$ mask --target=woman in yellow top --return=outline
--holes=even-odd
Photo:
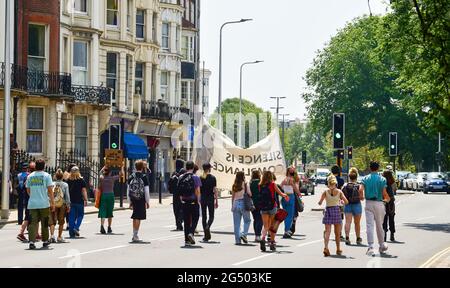
[[[323,201],[326,201],[326,209],[324,213],[323,223],[325,227],[324,243],[325,247],[323,252],[325,257],[330,256],[328,245],[331,232],[331,226],[334,225],[335,239],[337,248],[336,253],[338,255],[342,255],[342,251],[340,248],[340,238],[342,222],[341,214],[339,205],[342,200],[347,206],[348,201],[342,191],[336,187],[337,185],[337,180],[335,176],[332,175],[327,178],[328,189],[323,193],[320,200],[318,204],[322,205]]]

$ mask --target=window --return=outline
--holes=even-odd
[[[190,22],[195,25],[196,22],[195,17],[195,5],[193,1],[190,1]]]
[[[129,0],[127,2],[127,30],[129,31],[131,29],[132,23],[131,24],[132,20],[132,16],[133,12],[132,2],[133,1]]]
[[[156,82],[157,70],[157,66],[154,64],[152,64],[152,73],[151,90],[151,99],[152,101],[156,101]]]
[[[169,23],[163,23],[162,26],[162,48],[165,50],[169,50],[169,40],[170,30]]]
[[[75,116],[75,148],[80,154],[85,156],[87,155],[88,139],[88,121],[87,116]]]
[[[116,102],[117,88],[117,54],[113,53],[107,53],[107,66],[106,85],[107,87],[113,89],[112,96],[112,102],[114,106]]]
[[[145,37],[145,11],[143,10],[137,10],[136,15],[136,38],[140,39],[144,39]]]
[[[152,24],[152,38],[153,42],[156,42],[157,40],[157,25],[158,17],[157,13],[153,13]]]
[[[188,87],[188,82],[186,81],[182,81],[181,84],[181,105],[179,106],[187,108]]]
[[[88,81],[88,71],[87,42],[79,41],[74,41],[73,50],[73,61],[72,76],[72,80],[73,84],[78,85],[87,85]]]
[[[45,46],[45,26],[39,25],[29,24],[28,51],[28,68],[33,70],[44,71],[45,69],[45,65],[46,59]]]
[[[107,24],[110,25],[114,26],[118,26],[118,0],[107,0]]]
[[[75,0],[74,3],[74,8],[75,12],[83,13],[87,13],[87,0]],[[97,0],[93,0],[95,1]]]
[[[167,101],[168,97],[169,79],[169,73],[165,71],[166,72],[161,72],[161,89],[160,87],[161,93],[161,99]]]
[[[179,94],[180,90],[180,74],[177,73],[176,75],[175,84],[175,97],[176,101],[175,106],[178,106],[179,108],[180,104],[179,102],[180,96]]]
[[[27,153],[43,153],[43,144],[44,122],[44,107],[28,107],[27,110]]]
[[[193,110],[194,101],[195,93],[194,94],[195,90],[194,88],[195,84],[194,82],[189,82],[190,86],[189,97],[189,104],[188,109]]]
[[[188,61],[189,49],[189,37],[185,36],[182,37],[181,50],[182,60],[184,60]]]
[[[70,58],[68,56],[68,37],[63,37],[63,44],[62,67],[62,71],[66,73],[70,73],[69,69],[70,65],[69,62],[68,64]]]
[[[131,83],[130,78],[131,80],[131,76],[130,73],[132,70],[131,68],[130,70],[132,63],[132,59],[131,55],[127,55],[126,58],[126,76],[125,81],[126,79],[125,88],[125,105],[128,106],[128,103],[132,89],[130,89]]]
[[[135,74],[135,93],[143,96],[145,95],[144,86],[144,67],[145,67],[144,63],[140,63],[138,62],[136,63]]]
[[[176,52],[179,53],[180,51],[180,28],[181,27],[177,26],[176,31]]]

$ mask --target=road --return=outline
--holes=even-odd
[[[184,248],[184,237],[182,232],[174,232],[172,206],[154,207],[150,210],[148,220],[143,222],[140,237],[147,242],[143,244],[130,244],[131,236],[131,210],[116,212],[113,227],[114,235],[100,235],[99,230],[99,223],[96,215],[87,215],[81,229],[82,239],[71,240],[63,244],[53,244],[49,250],[40,249],[29,251],[28,245],[15,240],[19,227],[13,224],[5,225],[0,231],[0,267],[141,267],[156,268],[169,267],[190,268],[194,267],[227,268],[286,267],[291,268],[304,267],[419,267],[424,264],[428,267],[448,267],[450,240],[450,195],[440,194],[423,195],[422,193],[398,195],[397,200],[397,243],[389,243],[388,256],[369,257],[365,255],[368,246],[343,246],[344,256],[326,258],[322,256],[323,244],[322,236],[323,230],[322,213],[310,210],[318,207],[317,202],[319,197],[318,193],[314,196],[305,197],[305,210],[297,226],[298,234],[292,239],[277,238],[279,251],[262,253],[256,243],[251,243],[247,246],[235,246],[232,226],[231,201],[227,199],[221,199],[213,226],[212,243],[201,243],[201,236],[196,237],[198,246],[190,248]],[[335,252],[334,243],[331,241],[331,253]],[[318,192],[323,191],[324,187],[319,187]],[[362,227],[365,232],[365,218]],[[367,236],[363,233],[364,242]],[[281,227],[279,233],[285,230]],[[253,240],[253,234],[248,238]],[[41,242],[36,247],[41,248]],[[355,239],[354,233],[351,238]]]

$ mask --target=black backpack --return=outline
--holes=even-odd
[[[343,188],[344,195],[345,195],[350,204],[360,203],[359,188],[359,184],[353,183],[347,183]]]
[[[138,176],[136,173],[133,173],[130,178],[129,183],[129,196],[132,201],[139,201],[143,199],[145,199],[145,184],[143,178]]]
[[[179,179],[177,187],[177,191],[178,195],[180,195],[182,201],[186,203],[193,203],[196,201],[195,188],[195,182],[193,176],[195,176],[191,173],[187,173],[183,175],[179,178]]]
[[[169,192],[172,194],[175,194],[177,192],[177,188],[180,175],[178,173],[174,173],[169,180],[168,185]]]
[[[260,209],[263,211],[268,211],[272,210],[275,206],[275,200],[274,196],[270,190],[269,185],[264,185],[266,186],[260,186],[260,203],[259,201]]]

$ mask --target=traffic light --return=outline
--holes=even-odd
[[[306,151],[302,151],[302,164],[307,164],[307,152]]]
[[[353,159],[353,147],[351,146],[349,147],[348,148],[348,159],[351,160]]]
[[[121,149],[120,145],[121,141],[121,125],[119,124],[111,124],[110,127],[110,142],[109,147],[114,150]]]
[[[345,118],[345,114],[340,113],[337,113],[333,114],[333,148],[337,150],[341,150],[345,149],[344,144]]]
[[[398,156],[398,133],[396,132],[391,132],[389,135],[389,156],[394,157]]]
[[[339,159],[345,159],[345,150],[338,150],[338,155]]]

